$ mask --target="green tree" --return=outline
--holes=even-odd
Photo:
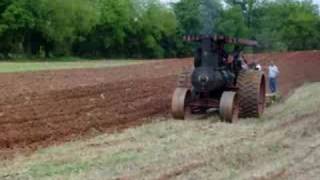
[[[149,0],[124,0],[114,1],[102,0],[99,5],[100,19],[94,30],[90,34],[85,42],[81,44],[80,49],[82,54],[90,54],[91,47],[95,55],[101,55],[111,57],[165,57],[176,54],[174,52],[175,42],[171,40],[176,35],[177,21],[174,12],[160,3],[159,1]]]
[[[217,21],[217,25],[216,23],[218,33],[223,34],[234,37],[240,37],[244,38],[245,37],[249,37],[249,28],[247,27],[245,18],[242,14],[242,12],[241,7],[237,6],[234,6],[224,11],[221,16]]]
[[[252,24],[254,19],[255,14],[255,10],[259,5],[259,1],[257,0],[226,0],[226,3],[230,5],[231,7],[238,6],[241,8],[243,15],[245,18],[246,25],[249,27],[251,27]]]
[[[215,32],[215,26],[216,20],[220,15],[222,11],[222,6],[221,1],[215,0],[182,0],[175,4],[174,3],[174,8],[179,24],[182,33],[187,34],[209,34]]]
[[[319,43],[320,42],[319,35],[319,13],[317,7],[313,5],[311,1],[302,1],[302,2],[294,0],[282,0],[274,2],[266,2],[259,8],[260,14],[256,21],[255,35],[257,39],[261,42],[263,49],[268,50],[303,50],[320,48]]]
[[[313,4],[311,0],[280,0],[276,1],[260,0],[226,0],[227,6],[222,6],[221,0],[182,0],[169,7],[157,0],[38,0],[0,0],[0,56],[8,56],[12,54],[23,54],[49,57],[51,55],[55,56],[64,55],[90,56],[152,58],[171,57],[190,55],[193,46],[182,41],[182,36],[188,34],[202,34],[219,33],[237,37],[245,37],[259,40],[261,51],[280,50],[303,50],[320,48],[320,17],[318,7]]]
[[[174,5],[174,10],[178,20],[180,28],[181,28],[181,32],[185,34],[196,34],[200,33],[201,27],[201,21],[200,8],[199,10],[200,5],[200,1],[190,0],[182,0],[175,4]]]
[[[288,45],[288,50],[300,50],[320,48],[319,44],[320,40],[319,23],[320,23],[319,18],[318,11],[308,0],[303,2],[298,2],[286,5],[285,5],[291,13],[288,13],[288,18],[285,19],[282,25],[283,25],[281,32],[282,36],[282,40]]]
[[[13,45],[8,48],[12,51],[16,47],[20,47],[23,43],[24,51],[28,54],[38,54],[43,49],[47,57],[52,50],[56,53],[66,54],[66,51],[79,34],[88,32],[95,23],[96,13],[90,0],[71,0],[67,1],[61,0],[57,0],[53,1],[49,0],[17,0],[7,6],[1,16],[2,37],[9,39],[11,39],[6,41]]]

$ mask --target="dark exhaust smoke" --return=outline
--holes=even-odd
[[[199,6],[202,28],[200,33],[203,34],[212,34],[216,32],[215,29],[214,24],[215,26],[215,22],[220,13],[220,8],[221,10],[222,6],[219,1],[215,0],[200,0],[200,6]]]

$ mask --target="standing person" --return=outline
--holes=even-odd
[[[278,68],[274,63],[272,60],[271,65],[270,63],[268,70],[269,68],[269,74],[268,72],[269,78],[269,86],[271,93],[276,93],[277,91],[277,80],[280,72]]]
[[[247,61],[244,56],[242,52],[240,52],[240,55],[238,60],[239,60],[241,64],[241,68],[245,70],[249,69],[249,67]]]

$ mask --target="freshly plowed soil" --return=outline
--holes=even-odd
[[[168,60],[170,61],[155,62],[147,63],[143,65],[131,65],[133,66],[106,69],[57,71],[32,73],[4,74],[0,74],[0,84],[4,87],[0,89],[2,95],[0,99],[0,148],[3,151],[9,151],[28,148],[32,150],[52,144],[102,132],[114,131],[142,123],[144,119],[158,114],[167,113],[169,109],[169,104],[174,87],[177,74],[186,67],[190,67],[190,62],[181,60]]]
[[[0,152],[10,152],[18,150],[33,150],[53,144],[92,135],[103,132],[111,132],[143,123],[149,117],[168,113],[170,109],[170,102],[173,90],[175,88],[177,75],[184,69],[192,66],[191,59],[179,60],[157,61],[139,65],[133,65],[125,67],[98,69],[38,72],[32,73],[0,74],[0,81]],[[320,81],[320,51],[315,51],[309,52],[297,52],[281,54],[272,54],[248,55],[249,60],[256,59],[267,65],[268,60],[274,60],[281,70],[280,86],[281,92],[286,94],[292,89],[306,82]]]

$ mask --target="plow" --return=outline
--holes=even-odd
[[[233,123],[237,121],[239,117],[244,118],[259,117],[263,114],[265,106],[266,84],[266,79],[264,73],[254,69],[244,68],[246,63],[241,56],[241,50],[246,46],[253,47],[259,45],[256,41],[241,39],[218,35],[198,35],[193,36],[185,36],[183,40],[190,42],[195,42],[199,45],[195,52],[194,59],[194,66],[192,70],[187,70],[180,74],[178,78],[177,86],[173,94],[172,101],[172,116],[176,119],[185,119],[186,114],[206,114],[209,112],[218,112],[222,120],[226,122]],[[232,53],[232,58],[225,50],[225,44],[233,45],[234,49]]]

